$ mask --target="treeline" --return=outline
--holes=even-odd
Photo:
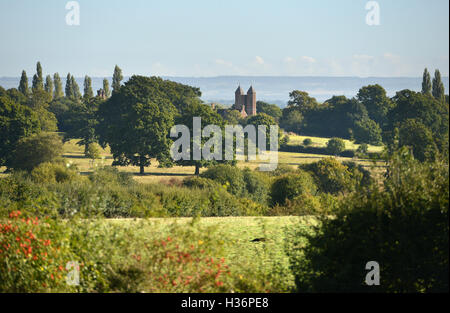
[[[309,96],[307,92],[295,90],[290,93],[290,100],[286,108],[270,115],[279,119],[280,126],[286,131],[309,136],[328,137],[337,137],[352,140],[358,143],[377,145],[385,144],[393,152],[393,146],[410,146],[413,150],[415,157],[419,159],[432,158],[437,153],[448,154],[448,131],[449,99],[444,93],[444,86],[442,82],[440,73],[437,69],[432,81],[426,68],[423,76],[422,91],[416,92],[409,90],[398,91],[393,98],[388,97],[384,88],[378,84],[362,87],[355,98],[349,99],[344,96],[334,96],[323,103],[318,103],[315,98]],[[266,104],[263,109],[270,107]]]

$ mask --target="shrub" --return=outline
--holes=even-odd
[[[309,138],[307,138],[303,140],[303,144],[304,146],[308,146],[312,145],[312,140]]]
[[[309,173],[300,170],[294,174],[287,174],[275,179],[275,180],[272,184],[270,191],[271,203],[273,205],[284,205],[286,202],[286,200],[291,200],[300,195],[307,194],[314,194],[317,189],[312,178]]]
[[[120,172],[116,167],[109,166],[105,166],[97,169],[89,175],[89,178],[93,184],[97,185],[101,185],[118,184],[124,186],[129,186],[135,184],[135,182],[131,173]]]
[[[11,168],[30,171],[41,163],[47,162],[51,162],[62,154],[62,140],[58,135],[51,133],[41,133],[39,134],[24,138],[19,141],[13,153],[13,157],[11,163]]]
[[[299,165],[300,168],[309,172],[313,175],[315,181],[318,187],[321,192],[329,193],[335,195],[340,193],[343,194],[346,192],[352,191],[354,189],[355,185],[352,174],[345,165],[333,158],[325,158],[319,161],[309,164]]]
[[[387,178],[382,189],[374,184],[369,193],[357,193],[343,202],[334,218],[326,218],[311,232],[297,230],[289,242],[287,251],[291,259],[291,267],[296,277],[297,291],[328,292],[448,292],[449,224],[448,214],[449,202],[449,178],[448,165],[440,162],[421,164],[412,158],[406,150],[395,154],[390,161]],[[368,261],[377,261],[381,269],[381,284],[377,286],[368,286],[363,282],[367,272],[365,266]]]
[[[246,197],[256,202],[263,204],[267,204],[268,197],[270,184],[268,177],[264,174],[260,172],[250,170],[248,167],[243,170],[243,177],[245,185],[246,193]]]
[[[20,210],[9,212],[9,218],[0,222],[0,292],[44,292],[67,291],[71,290],[65,281],[66,275],[66,263],[72,259],[68,246],[64,240],[65,234],[63,228],[53,221],[49,219],[41,221],[37,218],[32,218],[24,216]]]
[[[68,168],[62,164],[58,164],[46,162],[47,163],[42,163],[35,168],[31,172],[31,177],[34,182],[39,183],[50,183],[65,182],[73,180],[77,177],[77,172],[73,170]]]
[[[345,143],[342,139],[338,138],[331,138],[327,143],[326,149],[329,154],[334,155],[338,155],[344,151],[345,149]]]
[[[215,181],[211,179],[202,177],[193,176],[187,178],[183,180],[183,185],[190,188],[207,189],[223,188],[220,184]]]
[[[204,172],[199,176],[211,179],[217,182],[222,185],[232,194],[237,196],[241,196],[245,194],[245,184],[243,174],[240,169],[234,166],[223,164],[210,167]]]
[[[100,159],[101,149],[98,143],[90,143],[87,147],[85,152],[85,156],[88,158],[93,159]]]
[[[123,261],[109,273],[108,278],[112,290],[122,292],[134,292],[138,291],[151,292],[226,292],[231,290],[231,274],[225,258],[216,256],[221,254],[223,242],[210,227],[202,227],[193,222],[179,226],[175,224],[169,226],[167,232],[160,234],[155,234],[146,240],[142,240],[134,247],[134,251],[127,258],[126,262]]]

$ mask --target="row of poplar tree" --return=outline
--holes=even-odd
[[[53,76],[47,75],[44,82],[42,71],[42,66],[38,61],[36,67],[36,72],[33,76],[31,90],[29,87],[29,82],[26,71],[24,69],[22,72],[18,90],[26,96],[32,94],[36,91],[45,91],[50,95],[52,99],[58,99],[64,97],[75,100],[78,100],[82,98],[88,99],[93,97],[94,95],[92,88],[92,80],[87,74],[84,79],[83,94],[81,94],[80,89],[73,75],[68,72],[66,79],[64,93],[63,90],[63,85],[59,73],[55,73]],[[112,90],[118,90],[123,79],[122,71],[116,64],[112,79]],[[108,78],[103,78],[103,89],[105,97],[110,97],[111,93]]]

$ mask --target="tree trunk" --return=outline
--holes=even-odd
[[[143,163],[140,163],[140,174],[143,175],[144,173],[144,167]]]
[[[198,176],[199,176],[199,169],[200,169],[199,165],[195,165],[195,175]]]

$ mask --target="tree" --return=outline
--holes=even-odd
[[[14,101],[6,94],[2,95],[0,93],[0,165],[10,165],[12,157],[12,153],[18,141],[22,138],[33,134],[39,132],[40,128],[39,120],[35,112],[26,105],[22,105]]]
[[[264,113],[270,116],[271,116],[278,122],[282,115],[282,110],[275,104],[271,104],[261,101],[257,101],[256,103],[257,109],[257,113]]]
[[[202,126],[211,125],[216,125],[220,127],[221,135],[223,140],[223,121],[220,115],[208,105],[202,104],[199,99],[187,104],[181,115],[175,119],[175,124],[188,126],[190,134],[193,134],[193,118],[196,117],[200,117]],[[200,168],[210,166],[216,164],[217,160],[207,160],[203,158],[200,160],[194,160],[193,153],[193,135],[190,135],[190,145],[189,149],[190,153],[189,160],[180,160],[176,163],[183,166],[195,166],[195,175],[199,175],[200,171]],[[202,138],[198,148],[203,149],[204,145],[210,138]],[[222,145],[222,141],[218,144]],[[223,153],[221,157],[223,158]]]
[[[73,75],[71,77],[71,83],[70,83],[72,90],[73,97],[76,101],[77,100],[81,99],[81,93],[78,85]]]
[[[70,104],[66,113],[64,122],[65,130],[64,142],[71,139],[81,139],[76,143],[79,145],[84,145],[85,155],[89,149],[89,145],[98,141],[98,137],[96,131],[96,127],[98,123],[97,114],[98,109],[103,100],[97,97],[93,97],[80,103]]]
[[[56,99],[62,98],[64,96],[62,88],[62,84],[61,79],[58,73],[55,73],[53,78],[54,82],[54,94],[53,98]]]
[[[441,102],[444,102],[445,96],[444,84],[443,83],[441,79],[441,75],[439,70],[436,69],[432,84],[432,94],[434,98]]]
[[[20,169],[30,171],[41,163],[52,161],[61,155],[62,151],[62,140],[57,134],[51,133],[42,133],[22,138],[17,144],[12,154],[13,156],[9,166],[14,169]]]
[[[74,97],[72,85],[72,81],[71,77],[72,77],[70,73],[68,73],[66,79],[65,92],[65,96],[70,99],[73,99]]]
[[[394,130],[400,126],[405,121],[409,119],[415,119],[431,131],[433,139],[441,152],[447,150],[448,143],[449,121],[449,110],[448,105],[433,98],[410,90],[402,90],[397,93],[393,100],[396,105],[389,113],[388,119],[389,123],[385,129],[383,136],[385,142],[392,143],[394,139]]]
[[[47,75],[46,78],[45,87],[45,91],[49,94],[52,99],[53,97],[53,83],[52,79],[50,75]]]
[[[108,99],[111,96],[111,92],[109,86],[109,82],[105,77],[103,80],[103,89],[105,93],[105,95]]]
[[[318,104],[315,98],[309,96],[307,92],[297,90],[293,90],[289,95],[290,99],[288,102],[288,107],[294,107],[300,110],[301,114],[302,113],[317,107],[319,105]]]
[[[238,110],[233,110],[229,109],[231,110],[225,110],[224,113],[224,122],[229,125],[237,125],[241,123],[242,121],[242,116]]]
[[[326,148],[328,153],[332,155],[337,155],[341,153],[345,150],[345,141],[339,138],[331,138],[327,143]]]
[[[436,154],[437,148],[433,138],[432,132],[424,125],[420,121],[413,119],[409,119],[400,124],[399,130],[399,147],[409,146],[412,150],[412,153],[416,159],[422,162],[426,160],[433,160]]]
[[[120,89],[115,91],[111,97],[100,105],[98,114],[99,118],[98,132],[100,136],[100,143],[104,148],[108,143],[114,158],[113,165],[132,165],[139,166],[142,175],[146,166],[150,165],[150,158],[156,158],[163,165],[171,162],[169,150],[171,143],[169,136],[169,130],[173,126],[176,109],[158,85],[161,79],[139,76],[132,76]]]
[[[22,72],[20,81],[18,89],[20,92],[26,96],[30,95],[29,94],[28,79],[25,69]]]
[[[372,85],[366,86],[360,89],[357,95],[358,100],[364,105],[367,111],[369,118],[373,120],[382,127],[386,121],[386,117],[389,111],[393,106],[391,100],[387,96],[386,91],[381,85],[375,84],[377,85]]]
[[[432,87],[432,85],[430,75],[426,67],[424,70],[423,76],[422,87],[422,94],[429,95],[431,95]]]
[[[42,71],[42,67],[40,63],[41,62],[37,62],[36,69],[37,73],[33,76],[32,87],[33,92],[36,91],[40,90],[44,90],[43,80]]]
[[[381,129],[377,123],[369,118],[364,118],[366,119],[360,120],[355,122],[355,125],[353,129],[353,133],[356,143],[365,143],[375,145],[382,145],[382,133]]]
[[[121,85],[121,81],[123,80],[122,71],[116,64],[114,71],[112,81],[112,85],[113,93],[118,91],[119,90]]]
[[[298,292],[369,292],[414,293],[448,292],[449,288],[449,182],[448,165],[440,161],[421,164],[415,160],[403,149],[395,154],[389,161],[387,178],[382,186],[373,183],[367,191],[354,193],[342,202],[333,217],[327,216],[320,219],[316,226],[307,229],[303,228],[293,232],[287,242],[287,251]],[[370,261],[379,261],[381,273],[381,284],[369,286],[363,282],[368,272],[365,265]]]
[[[246,124],[255,126],[256,134],[257,136],[255,144],[258,144],[258,135],[259,137],[258,129],[258,125],[262,125],[266,126],[266,147],[268,151],[270,147],[270,126],[274,125],[278,126],[274,118],[264,113],[258,113],[258,114],[251,116],[246,119]],[[278,129],[278,146],[280,145],[280,141],[282,137],[282,134],[281,129]]]
[[[300,133],[302,129],[304,117],[300,111],[295,109],[296,108],[285,108],[282,112],[282,116],[280,120],[280,127],[284,129],[285,131],[300,134]]]
[[[91,98],[94,96],[92,88],[92,81],[90,77],[86,75],[84,81],[84,91],[83,98],[86,100]]]
[[[47,110],[51,101],[51,94],[43,90],[35,90],[31,96],[28,100],[27,105],[34,110],[37,114],[40,124],[41,130],[46,131],[57,131],[57,121],[55,115]]]

